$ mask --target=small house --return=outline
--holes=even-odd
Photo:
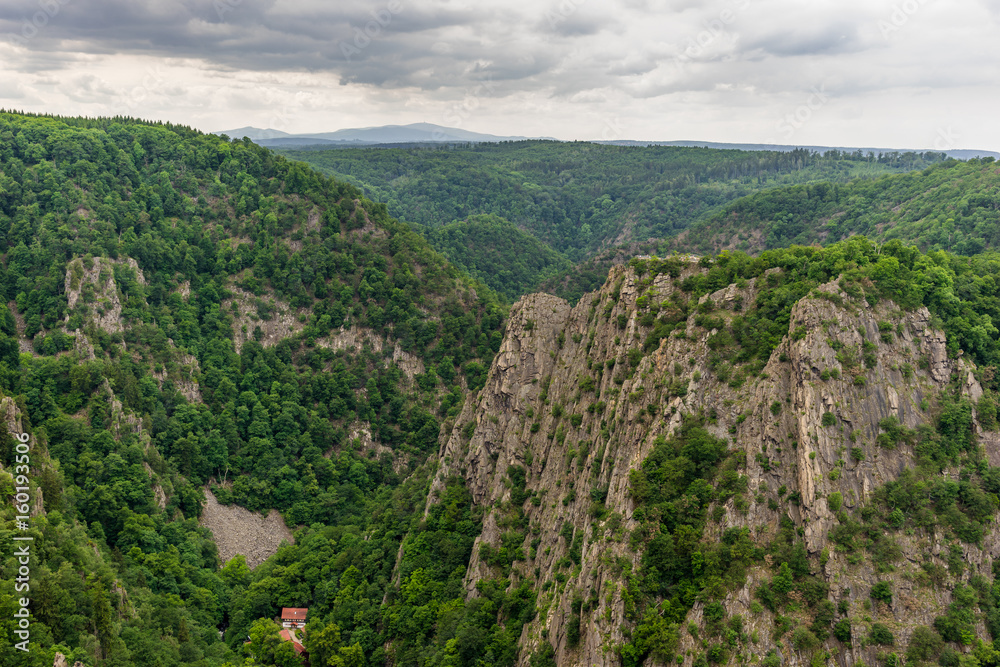
[[[287,628],[301,628],[305,626],[308,608],[282,608],[281,617],[282,627]]]

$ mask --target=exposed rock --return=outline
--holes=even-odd
[[[225,563],[238,554],[243,554],[250,569],[254,568],[276,552],[283,542],[294,543],[294,538],[278,511],[272,509],[266,517],[234,504],[226,506],[220,504],[210,490],[205,488],[206,504],[199,523],[211,531],[217,545],[221,563]]]
[[[44,508],[44,496],[42,487],[37,487],[34,491],[31,512],[31,516],[45,516],[46,512]]]
[[[156,379],[161,387],[164,381],[169,379],[174,385],[180,394],[190,403],[199,403],[203,402],[199,384],[196,378],[200,375],[200,366],[198,361],[193,355],[179,351],[174,345],[172,340],[168,339],[169,346],[174,357],[173,363],[180,367],[180,372],[168,372],[165,367],[158,371],[154,368],[149,374]]]
[[[108,380],[104,378],[103,385],[104,391],[109,395],[111,411],[111,430],[116,439],[120,440],[123,434],[130,433],[138,435],[143,431],[141,420],[132,413],[128,413],[124,410],[121,402],[117,397],[112,389]]]
[[[22,353],[34,354],[32,341],[26,337],[26,324],[23,315],[18,311],[16,301],[9,301],[8,307],[14,318],[18,338],[19,350]]]
[[[0,399],[0,418],[6,426],[8,433],[23,433],[22,416],[13,398],[6,396]]]
[[[315,345],[336,351],[345,350],[354,353],[366,345],[370,346],[373,352],[381,355],[389,344],[385,337],[379,335],[370,329],[358,327],[353,325],[348,328],[341,328],[335,333],[329,336],[317,339]],[[403,350],[396,340],[392,345],[392,361],[412,380],[414,375],[425,373],[423,361],[414,355]]]
[[[101,257],[95,257],[86,262],[84,258],[75,258],[68,263],[66,277],[66,294],[68,305],[66,320],[68,322],[71,315],[79,306],[86,314],[86,320],[107,333],[121,333],[124,327],[121,317],[121,302],[117,285],[114,278],[114,265],[126,265],[134,271],[139,284],[145,285],[145,279],[135,260],[131,257],[117,260]]]
[[[352,447],[356,446],[357,450],[364,456],[371,456],[380,457],[387,454],[392,458],[393,469],[398,473],[402,473],[406,468],[408,459],[404,456],[397,456],[396,452],[373,438],[371,431],[371,425],[367,422],[359,422],[351,423],[348,433],[348,441]],[[324,454],[328,457],[335,451],[331,449]]]
[[[302,330],[304,326],[299,317],[306,314],[306,310],[296,311],[288,304],[269,292],[259,297],[239,287],[231,285],[227,289],[236,296],[223,301],[222,308],[224,312],[233,312],[234,347],[237,353],[241,351],[243,344],[250,340],[257,340],[263,347],[270,347]],[[258,316],[258,302],[262,302],[264,307],[271,311],[266,320]]]
[[[165,509],[168,500],[164,490],[160,484],[155,484],[153,487],[155,501],[160,509]]]
[[[387,231],[381,226],[375,223],[369,216],[367,211],[363,207],[360,200],[354,199],[354,210],[353,217],[361,216],[363,219],[363,223],[360,227],[356,227],[348,230],[348,234],[353,236],[377,238],[387,238]]]
[[[708,430],[746,452],[749,489],[740,507],[730,498],[720,521],[707,524],[704,539],[717,541],[729,527],[749,528],[758,544],[768,543],[786,512],[801,531],[810,552],[819,555],[836,520],[826,502],[837,491],[848,509],[864,504],[880,486],[914,463],[911,447],[883,448],[875,443],[883,419],[892,416],[909,429],[929,421],[933,402],[954,373],[960,373],[970,399],[982,394],[968,361],[948,359],[944,333],[933,329],[927,309],[906,313],[885,300],[874,306],[850,300],[833,281],[793,306],[788,336],[775,348],[761,376],[743,381],[713,374],[708,365],[713,332],[695,325],[695,316],[630,368],[629,351],[642,347],[645,334],[637,301],[670,307],[667,300],[681,282],[662,275],[643,281],[629,268],[617,267],[600,293],[585,295],[575,307],[544,293],[523,297],[511,310],[507,333],[478,400],[467,402],[442,448],[430,503],[439,495],[449,474],[463,475],[476,504],[485,509],[483,529],[475,544],[465,583],[471,596],[478,580],[498,575],[481,557],[481,546],[500,547],[504,503],[510,501],[509,466],[521,466],[527,471],[527,491],[542,502],[525,502],[523,509],[532,528],[521,547],[527,559],[514,561],[511,587],[526,579],[535,583],[541,615],[523,629],[519,664],[525,667],[543,640],[556,647],[556,664],[618,665],[614,647],[623,643],[630,622],[625,613],[623,570],[637,572],[642,554],[629,547],[627,536],[637,527],[628,476],[648,456],[657,437],[672,434],[686,413],[712,415]],[[907,537],[899,542],[910,562],[891,574],[876,574],[870,561],[851,565],[842,554],[830,553],[822,572],[840,588],[857,618],[875,580],[891,579],[895,592],[893,608],[873,609],[872,616],[892,623],[898,644],[904,647],[915,626],[929,624],[950,603],[950,593],[915,588],[913,573],[933,550],[933,538]],[[761,638],[754,652],[777,651],[783,664],[801,665],[804,656],[771,640],[771,612],[749,614],[754,588],[771,576],[764,567],[754,567],[743,587],[729,593],[725,605],[729,613],[741,613]],[[711,315],[729,321],[753,301],[764,283],[748,279],[702,298],[716,305]],[[562,585],[555,577],[570,545],[559,534],[566,521],[582,539],[580,564]],[[991,557],[1000,557],[1000,537],[991,532],[982,549],[966,548],[971,569],[988,573]],[[597,601],[583,615],[579,644],[571,648],[566,625],[574,596]],[[605,489],[610,518],[599,522],[590,511],[592,489]],[[705,648],[684,631],[678,653],[685,667]],[[858,645],[843,658],[876,665],[876,647]],[[795,495],[799,504],[784,501],[777,511],[768,506],[782,485]],[[687,621],[702,624],[701,602],[692,609]],[[857,447],[866,454],[860,462],[846,452]],[[680,277],[702,270],[690,263]],[[532,540],[552,548],[532,551]]]

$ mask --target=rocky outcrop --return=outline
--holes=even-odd
[[[328,348],[335,351],[344,350],[355,353],[368,345],[375,354],[382,354],[389,349],[390,343],[386,338],[367,328],[358,327],[353,325],[347,328],[340,328],[330,335],[316,340],[316,346]],[[400,347],[399,342],[395,341],[391,345],[391,359],[409,379],[413,379],[414,375],[425,373],[423,361]]]
[[[66,656],[59,652],[55,652],[53,667],[70,667]],[[81,661],[75,661],[72,667],[85,667]]]
[[[826,548],[829,531],[837,521],[826,500],[837,492],[848,510],[866,503],[875,490],[915,462],[910,447],[878,447],[881,421],[892,416],[906,429],[929,422],[938,394],[957,372],[972,399],[982,394],[969,363],[948,357],[944,333],[933,329],[928,311],[904,312],[888,301],[873,305],[846,296],[834,282],[819,288],[793,306],[789,330],[759,375],[743,377],[738,367],[710,362],[720,331],[697,326],[697,314],[651,349],[643,350],[651,309],[667,310],[684,277],[703,270],[690,261],[678,277],[644,277],[625,267],[614,268],[603,290],[586,296],[575,306],[541,293],[524,297],[511,310],[507,333],[477,401],[468,401],[441,449],[441,464],[431,490],[431,503],[449,475],[462,475],[485,516],[465,582],[471,596],[477,581],[500,574],[482,558],[484,544],[496,550],[511,534],[511,466],[526,470],[524,559],[512,563],[511,587],[527,579],[538,592],[539,616],[522,631],[520,665],[525,665],[544,640],[555,646],[557,665],[620,665],[616,650],[630,625],[621,593],[642,560],[626,538],[638,525],[629,491],[629,474],[648,456],[657,437],[672,434],[686,414],[707,414],[710,432],[746,452],[748,491],[739,505],[731,498],[705,530],[707,540],[718,540],[727,528],[748,528],[758,545],[768,543],[786,512],[796,525],[821,571],[849,605],[853,616],[890,622],[902,647],[915,626],[929,624],[951,601],[948,591],[915,590],[914,574],[926,557],[943,562],[941,539],[908,535],[900,545],[907,562],[894,573],[877,573],[872,562],[853,562]],[[770,638],[773,620],[769,612],[750,613],[754,589],[772,575],[763,566],[751,569],[745,585],[726,598],[727,613],[741,613],[760,638],[752,652],[776,651],[785,664],[809,659]],[[725,325],[756,299],[775,269],[755,280],[740,281],[702,298],[702,309]],[[864,611],[872,584],[881,578],[895,581],[894,606]],[[969,562],[986,569],[1000,542],[994,535],[979,548],[965,546]],[[582,614],[579,644],[571,647],[567,628],[574,598],[590,601]],[[857,644],[837,661],[876,663],[876,647]],[[684,631],[679,654],[687,667],[705,647]],[[567,526],[579,548],[579,565],[566,569]],[[607,513],[592,513],[593,495],[604,495]],[[702,625],[701,602],[692,609],[688,621]],[[777,497],[779,487],[798,502]]]
[[[108,333],[119,333],[125,330],[121,316],[121,301],[118,288],[114,276],[114,265],[128,266],[135,274],[139,285],[145,285],[144,276],[136,261],[131,258],[117,260],[101,257],[91,258],[75,258],[68,263],[66,272],[67,322],[73,312],[79,309],[85,313],[87,322],[92,323],[95,327]]]
[[[27,338],[26,333],[26,323],[23,316],[18,310],[16,301],[9,301],[8,307],[14,317],[19,347],[19,351],[22,353],[34,354],[32,340]]]
[[[8,433],[23,433],[22,416],[20,411],[14,399],[5,395],[0,401],[0,419]]]
[[[175,369],[169,372],[166,368],[153,368],[150,373],[162,388],[164,381],[170,380],[181,395],[190,403],[202,403],[202,397],[199,383],[197,379],[200,375],[200,365],[197,359],[191,354],[177,350],[172,340],[168,339],[168,345],[173,357],[171,364]]]
[[[223,301],[222,308],[224,312],[233,312],[234,318],[232,326],[234,334],[234,345],[236,352],[240,352],[244,343],[254,339],[266,348],[272,346],[285,339],[303,330],[306,311],[292,309],[290,305],[270,293],[266,293],[261,298],[236,286],[229,286],[229,290],[234,296]]]

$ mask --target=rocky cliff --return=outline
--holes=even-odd
[[[949,587],[921,587],[919,574],[930,565],[943,568],[948,551],[943,535],[932,531],[900,532],[897,542],[901,556],[893,565],[837,550],[828,537],[841,518],[870,502],[876,490],[914,464],[914,448],[905,442],[876,444],[889,422],[906,434],[932,421],[939,396],[949,383],[975,401],[982,393],[971,363],[947,357],[944,334],[934,328],[926,309],[905,312],[890,302],[871,303],[844,294],[836,282],[821,286],[793,305],[788,332],[759,373],[746,377],[717,361],[721,332],[768,284],[776,269],[705,296],[673,333],[643,350],[653,317],[683,301],[682,279],[705,270],[689,260],[678,275],[641,276],[631,267],[614,268],[605,286],[573,306],[546,293],[526,296],[513,307],[502,346],[478,399],[469,400],[444,445],[431,499],[450,475],[461,475],[486,513],[465,582],[471,596],[482,579],[508,576],[512,587],[528,579],[538,593],[539,616],[523,630],[520,664],[525,665],[549,641],[559,665],[617,665],[635,622],[628,609],[630,578],[639,572],[644,548],[629,536],[640,527],[628,477],[649,455],[657,438],[675,433],[685,415],[702,414],[709,432],[745,454],[745,490],[713,508],[702,540],[716,543],[730,528],[746,528],[761,548],[775,538],[786,515],[808,551],[811,571],[829,586],[829,598],[853,625],[854,642],[826,637],[818,654],[831,662],[876,664],[884,650],[904,650],[915,627],[929,624],[952,602]],[[799,650],[776,622],[788,623],[755,602],[755,591],[775,569],[761,559],[721,601],[728,620],[738,616],[743,627],[723,661],[754,662],[773,651],[780,664],[810,664],[818,652]],[[688,667],[705,658],[705,599],[698,597],[688,614],[676,653],[678,663]],[[988,531],[980,546],[961,543],[966,577],[989,573],[991,560],[1000,553],[1000,540]],[[865,641],[874,623],[892,629],[896,649]],[[887,580],[894,592],[889,603],[870,599],[873,584]],[[794,625],[811,621],[810,610],[790,612]]]

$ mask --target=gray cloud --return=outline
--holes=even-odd
[[[9,77],[0,90],[8,98],[67,106],[53,111],[92,113],[121,107],[158,117],[181,113],[180,122],[199,122],[237,126],[274,119],[311,126],[291,129],[334,129],[345,124],[455,119],[491,124],[485,131],[522,134],[537,124],[539,134],[583,138],[615,117],[627,115],[632,136],[660,138],[661,117],[667,110],[678,133],[718,127],[716,139],[760,141],[789,108],[794,109],[814,86],[826,86],[831,102],[796,137],[820,130],[841,133],[829,142],[844,144],[853,124],[908,109],[919,117],[914,136],[933,136],[939,122],[963,123],[963,104],[995,102],[992,67],[1000,52],[993,35],[1000,16],[997,3],[939,0],[906,4],[891,0],[489,0],[301,0],[7,0],[0,9],[0,58]],[[1000,132],[983,125],[982,133],[1000,146]],[[933,94],[938,90],[957,97],[947,106]],[[164,74],[150,77],[149,67],[162,68]],[[900,104],[884,104],[885,94]]]

